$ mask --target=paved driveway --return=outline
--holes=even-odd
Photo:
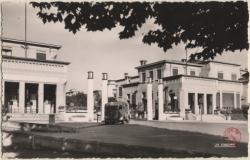
[[[215,147],[219,144],[230,144],[231,142],[220,136],[211,135],[194,132],[183,131],[171,130],[164,128],[159,128],[148,126],[135,124],[123,125],[87,125],[78,125],[79,131],[78,133],[46,133],[36,132],[35,134],[59,138],[68,138],[81,140],[86,141],[93,141],[97,142],[113,144],[117,145],[149,147],[170,150],[193,152],[206,153],[213,155],[220,155],[232,157],[239,157],[247,155],[247,143],[240,143],[233,147]],[[169,126],[174,125],[172,122]],[[193,124],[195,128],[195,124]],[[67,124],[70,125],[74,124]]]
[[[227,122],[221,123],[223,122],[217,123],[219,122],[209,122],[189,121],[131,121],[131,124],[136,124],[141,125],[154,127],[159,128],[163,128],[173,130],[187,131],[194,132],[202,133],[212,135],[224,136],[224,131],[228,128],[232,128],[230,127],[236,128],[240,131],[241,135],[241,142],[247,143],[248,141],[248,127],[247,122],[239,122],[235,121]]]

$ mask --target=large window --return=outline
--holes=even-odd
[[[3,47],[2,50],[2,55],[12,56],[12,49],[8,47]]]
[[[36,55],[36,59],[39,60],[46,60],[46,54],[44,53],[37,53]]]
[[[146,80],[146,73],[142,73],[142,82],[145,82]]]
[[[149,73],[149,77],[153,80],[154,80],[153,71],[150,71]]]
[[[236,74],[232,74],[231,76],[231,80],[236,81],[237,79],[237,75]]]
[[[158,69],[157,72],[157,79],[161,79],[162,78],[162,74],[161,69]]]
[[[190,75],[192,76],[195,76],[195,71],[190,71]]]
[[[175,68],[172,70],[173,76],[178,75],[178,70],[179,69]]]
[[[223,72],[218,72],[218,77],[219,79],[223,79],[223,76],[224,78]]]

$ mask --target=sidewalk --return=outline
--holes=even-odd
[[[238,129],[241,133],[241,142],[248,143],[248,136],[249,138],[248,131],[248,126],[247,121],[234,121],[218,122],[214,122],[194,121],[153,121],[139,121],[133,120],[129,123],[140,125],[166,129],[184,131],[195,132],[202,133],[210,135],[223,136],[224,132],[227,128],[233,127]]]

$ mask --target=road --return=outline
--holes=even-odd
[[[63,125],[68,125],[73,127],[78,128],[79,132],[75,133],[41,132],[32,132],[32,134],[51,137],[58,138],[73,139],[81,141],[95,142],[104,143],[116,146],[118,145],[122,145],[127,147],[132,146],[136,146],[142,149],[148,150],[148,148],[164,149],[170,152],[167,154],[165,153],[161,155],[164,157],[193,157],[192,153],[197,152],[197,153],[205,153],[207,157],[217,155],[221,155],[229,157],[236,157],[247,156],[247,143],[240,143],[233,147],[218,147],[218,145],[231,143],[222,136],[210,135],[201,133],[186,131],[175,130],[171,130],[164,128],[158,128],[149,126],[133,124],[123,125],[103,125],[78,123],[74,124],[60,124]],[[125,151],[121,157],[136,157],[135,155],[131,155]],[[83,158],[87,156],[91,157],[93,155],[79,154],[77,155]],[[185,154],[178,154],[174,151],[185,151]],[[99,157],[104,157],[108,155],[106,155]],[[204,156],[203,154],[199,156]],[[36,158],[36,155],[33,157]]]

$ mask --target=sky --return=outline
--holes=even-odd
[[[109,79],[113,80],[123,78],[125,72],[132,76],[137,75],[137,70],[134,68],[139,65],[139,61],[143,59],[148,61],[148,63],[165,59],[172,60],[179,60],[185,58],[185,51],[182,43],[165,52],[156,45],[151,45],[143,44],[142,40],[143,36],[148,30],[157,28],[157,26],[152,23],[151,19],[138,31],[134,37],[124,40],[120,40],[118,37],[118,33],[123,29],[119,26],[110,31],[105,29],[103,32],[87,32],[83,27],[78,33],[74,34],[64,29],[64,23],[49,23],[43,24],[41,19],[36,16],[37,10],[28,5],[27,8],[27,41],[33,41],[54,44],[62,45],[62,46],[57,57],[60,61],[70,62],[68,73],[67,91],[68,90],[73,88],[79,91],[87,92],[87,71],[94,71],[94,89],[101,89],[101,74],[104,72],[108,73]],[[3,36],[6,37],[24,40],[24,2],[5,2],[3,5]],[[247,67],[247,50],[242,51],[230,52],[225,53],[220,56],[215,57],[215,60],[240,64],[245,68]],[[189,55],[194,50],[188,50]]]

